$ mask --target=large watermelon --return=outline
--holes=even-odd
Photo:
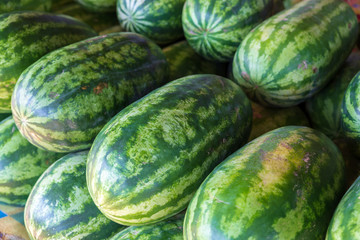
[[[117,14],[121,25],[125,30],[135,32],[143,35],[153,40],[159,44],[163,44],[170,43],[175,41],[183,36],[183,32],[181,18],[182,11],[185,0],[144,0],[140,1],[136,0],[117,0]]]
[[[0,106],[0,112],[11,112],[11,97],[16,82],[18,78],[25,69],[45,54],[59,48],[67,45],[96,35],[96,33],[87,25],[71,17],[40,12],[23,12],[9,13],[0,15]]]
[[[175,216],[169,219],[160,222],[155,224],[142,226],[131,226],[120,232],[109,240],[183,240],[183,229],[184,213]]]
[[[233,72],[237,83],[241,85],[251,99],[258,101],[263,105],[268,105],[276,107],[283,107],[294,106],[312,96],[325,86],[332,76],[341,66],[352,50],[357,39],[358,27],[356,16],[349,5],[342,1],[336,0],[308,0],[300,3],[275,15],[261,24],[246,36],[236,52],[233,63]]]
[[[0,202],[24,206],[33,186],[42,173],[55,161],[64,155],[62,154],[49,152],[39,149],[28,142],[21,134],[18,130],[11,116],[0,123]]]
[[[356,75],[351,81],[347,88],[342,102],[340,119],[341,129],[341,133],[349,139],[355,154],[360,156],[360,110],[359,112],[360,106],[360,70]]]
[[[360,52],[356,51],[351,54],[346,61],[339,71],[325,88],[311,98],[306,101],[306,109],[311,121],[313,127],[321,131],[327,135],[331,138],[335,138],[341,136],[340,130],[340,126],[341,104],[346,90],[349,84],[352,79],[360,69]]]
[[[251,108],[250,103],[240,87],[228,79],[214,75],[195,75],[178,79],[154,91],[138,101],[130,105],[113,118],[101,131],[95,140],[89,154],[87,166],[87,180],[89,191],[96,205],[108,218],[125,225],[142,225],[158,222],[175,214],[184,209],[201,183],[214,167],[228,155],[247,141],[251,127]]]
[[[184,236],[186,240],[196,239],[198,240],[243,239],[262,240],[267,239],[290,240],[296,239],[317,240],[323,240],[333,212],[344,191],[344,163],[340,152],[327,136],[316,130],[306,127],[287,126],[269,132],[247,144],[225,160],[208,176],[196,193],[187,210],[184,223]]]
[[[359,228],[360,230],[360,178],[359,176],[353,184],[348,190],[337,207],[327,231],[326,240],[360,240]]]
[[[96,207],[91,198],[87,189],[85,173],[86,171],[86,162],[88,151],[69,154],[60,159],[48,168],[39,179],[36,183],[26,203],[25,210],[25,226],[31,238],[39,240],[82,239],[108,239],[125,227],[117,224],[106,218]]]
[[[183,9],[182,20],[185,36],[190,45],[194,48],[197,53],[209,60],[227,62],[234,56],[235,52],[239,45],[245,37],[256,25],[260,23],[272,13],[272,0],[228,0],[224,1],[214,0],[187,0]]]
[[[280,127],[291,125],[300,126],[310,126],[309,122],[304,112],[297,106],[288,108],[270,108],[264,107],[254,102],[251,103],[252,107],[253,117],[252,128],[249,139],[249,141],[254,139],[272,130],[276,129]]]
[[[163,49],[163,51],[169,64],[170,71],[169,75],[170,75],[169,79],[174,80],[183,77],[196,74],[214,74],[222,76],[226,76],[227,65],[222,63],[215,63],[207,60],[203,58],[194,51],[190,46],[187,41],[181,41]]]
[[[154,43],[137,34],[131,33],[115,33],[89,39],[64,47],[45,56],[23,72],[15,88],[12,100],[12,106],[13,116],[20,131],[31,143],[46,150],[58,152],[70,152],[90,148],[93,140],[106,122],[123,108],[152,90],[166,83],[168,79],[168,66],[164,55],[159,47]]]
[[[52,2],[52,0],[1,0],[0,3],[0,14],[16,11],[28,10],[45,11],[49,10],[51,6]]]

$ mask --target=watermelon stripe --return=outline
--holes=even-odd
[[[155,91],[124,109],[105,126],[95,140],[88,157],[87,176],[88,188],[96,204],[106,216],[115,221],[125,225],[138,225],[156,222],[171,216],[184,209],[200,183],[213,167],[238,146],[244,143],[248,137],[251,115],[251,109],[249,103],[242,93],[241,89],[229,80],[213,75],[195,75],[176,80]]]
[[[331,209],[336,206],[336,201],[341,195],[344,181],[344,164],[340,153],[333,143],[322,134],[311,129],[299,127],[284,127],[268,133],[251,142],[232,155],[214,170],[204,182],[195,195],[188,208],[185,219],[184,232],[185,239],[265,239],[269,238],[278,239],[323,239],[332,213]],[[262,231],[258,230],[261,225]],[[217,215],[221,212],[222,216]]]
[[[30,142],[39,147],[57,152],[69,152],[89,148],[93,139],[108,120],[124,107],[146,94],[153,89],[167,82],[168,68],[165,57],[158,46],[137,34],[127,33],[115,33],[90,39],[64,47],[45,56],[25,71],[21,76],[14,91],[13,104],[12,110],[14,118],[21,132]]]
[[[237,81],[246,91],[249,97],[264,105],[279,106],[285,107],[295,105],[310,97],[320,90],[347,57],[355,43],[354,37],[358,33],[356,16],[348,5],[340,1],[332,0],[321,1],[312,0],[303,2],[272,17],[260,25],[246,37],[239,47],[234,59],[234,76]]]
[[[16,127],[14,120],[10,117],[9,117],[0,123],[0,175],[2,176],[0,179],[0,201],[8,204],[25,205],[26,200],[31,191],[32,188],[39,177],[48,167],[52,163],[63,155],[61,154],[48,152],[38,149],[27,141],[20,133]]]

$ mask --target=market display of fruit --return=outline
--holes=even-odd
[[[359,42],[360,0],[65,0],[0,0],[0,239],[9,240],[233,240],[319,240],[360,240],[360,61]]]

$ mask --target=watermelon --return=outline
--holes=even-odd
[[[251,30],[265,19],[271,15],[272,11],[272,0],[229,0],[225,1],[211,0],[187,0],[183,9],[182,20],[185,36],[191,47],[202,56],[209,60],[225,62],[229,61],[234,55],[239,45]]]
[[[182,11],[185,0],[144,0],[140,1],[136,0],[117,0],[117,14],[120,24],[125,30],[135,32],[144,35],[159,44],[165,44],[173,42],[183,37],[181,18]]]
[[[0,122],[0,202],[4,202],[2,203],[24,206],[33,186],[42,173],[54,162],[64,155],[62,154],[49,152],[39,149],[28,142],[20,133],[16,126],[14,121],[11,116]]]
[[[358,34],[358,25],[356,16],[349,5],[342,1],[336,0],[307,0],[299,3],[290,8],[275,15],[262,23],[250,33],[246,37],[240,45],[235,55],[233,63],[233,73],[237,83],[241,85],[251,99],[264,105],[276,107],[287,107],[296,105],[311,97],[324,87],[333,75],[341,66],[348,56],[353,48]]]
[[[87,165],[87,182],[90,194],[98,207],[109,219],[124,225],[144,225],[158,222],[184,210],[198,187],[215,166],[231,153],[247,141],[251,127],[251,108],[250,103],[240,87],[228,79],[219,76],[218,75],[194,75],[178,79],[152,92],[140,100],[130,105],[117,114],[101,131],[97,136],[90,150]]]
[[[222,76],[226,76],[227,65],[222,63],[215,63],[207,60],[203,58],[194,51],[190,46],[186,40],[176,43],[171,45],[163,49],[163,51],[169,64],[170,72],[170,78],[168,79],[174,80],[183,77],[196,74],[214,74]]]
[[[160,222],[155,224],[142,226],[131,226],[120,232],[109,240],[183,240],[183,226],[184,214],[179,214],[171,218]]]
[[[251,103],[253,115],[252,129],[250,134],[249,141],[250,141],[272,130],[276,129],[280,127],[291,125],[302,126],[309,126],[309,122],[304,112],[300,108],[296,106],[288,108],[282,108],[278,109],[274,108],[267,108],[260,105],[254,102]]]
[[[77,0],[75,1],[79,3],[82,5],[86,8],[91,11],[98,12],[115,12],[116,6],[116,0]]]
[[[80,20],[86,23],[93,28],[96,32],[100,32],[114,25],[118,24],[116,13],[100,13],[92,12],[86,9],[81,5],[75,2],[68,4],[56,10],[55,13],[60,14],[62,14],[70,16]]]
[[[168,66],[164,55],[159,47],[154,43],[137,34],[131,33],[115,33],[85,40],[54,51],[40,59],[25,71],[21,75],[13,93],[12,104],[13,117],[21,133],[33,144],[43,149],[56,152],[71,152],[90,148],[93,140],[104,125],[123,108],[152,90],[166,83],[168,79]]]
[[[45,54],[63,46],[97,35],[89,26],[73,18],[65,16],[47,13],[29,11],[27,12],[22,12],[8,13],[0,15],[0,106],[0,112],[11,112],[11,97],[16,82],[18,78],[25,69]]]
[[[231,155],[210,174],[198,189],[187,210],[184,222],[184,236],[186,240],[195,239],[199,240],[240,239],[276,239],[283,240],[302,239],[323,240],[333,212],[344,191],[344,162],[340,152],[336,146],[327,136],[316,130],[307,127],[287,126],[269,132],[252,141]]]
[[[16,11],[28,10],[45,11],[49,10],[51,6],[52,2],[52,0],[1,0],[0,7],[0,14]]]
[[[330,83],[322,90],[311,98],[306,101],[306,110],[311,121],[313,127],[321,131],[331,138],[335,138],[341,136],[340,126],[341,104],[343,98],[348,85],[352,79],[360,69],[360,52],[352,52],[340,70],[332,79]]]
[[[360,70],[351,81],[348,86],[345,92],[341,107],[340,121],[341,127],[341,134],[350,140],[350,145],[351,143],[354,153],[358,156],[360,156],[360,148],[359,150],[360,142],[360,114],[359,110],[360,106],[360,97],[359,99],[360,91]]]
[[[50,166],[43,174],[36,183],[26,203],[25,210],[25,226],[31,238],[41,240],[52,239],[56,240],[63,239],[108,239],[125,227],[110,221],[99,211],[93,202],[87,190],[85,173],[86,171],[86,162],[88,151],[85,151],[66,155]]]
[[[360,239],[359,233],[360,223],[360,177],[358,177],[351,187],[348,190],[337,207],[335,212],[333,216],[327,231],[326,240],[353,240]]]

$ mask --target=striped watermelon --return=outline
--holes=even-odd
[[[273,108],[267,108],[260,105],[254,102],[251,103],[253,115],[252,129],[250,134],[249,141],[250,141],[272,130],[276,129],[280,127],[291,125],[302,126],[309,126],[309,122],[304,112],[300,108],[296,106],[294,107],[277,109]]]
[[[307,127],[286,126],[269,132],[247,144],[225,160],[204,181],[192,200],[187,210],[184,222],[184,236],[186,240],[195,239],[199,240],[240,239],[278,239],[283,240],[302,239],[311,240],[324,239],[332,214],[343,193],[344,185],[344,163],[340,152],[331,140],[320,132]]]
[[[116,0],[76,0],[76,1],[91,11],[98,12],[111,12],[115,11],[116,7]]]
[[[183,77],[196,74],[214,74],[222,76],[226,76],[227,65],[222,63],[216,63],[208,61],[203,58],[194,51],[186,41],[181,41],[163,49],[163,51],[169,64],[170,71],[170,75],[169,79],[174,80]]]
[[[233,72],[237,83],[241,85],[251,99],[258,101],[263,105],[278,107],[294,106],[312,96],[322,88],[339,68],[348,56],[354,46],[358,32],[358,26],[356,16],[349,5],[342,1],[336,0],[308,0],[300,3],[275,15],[261,24],[244,38],[235,55],[233,65]]]
[[[55,11],[55,13],[60,14],[62,14],[70,16],[80,20],[86,23],[93,28],[96,32],[100,32],[114,25],[118,24],[116,13],[102,13],[92,12],[86,9],[81,5],[75,2],[74,2],[61,7]]]
[[[353,240],[360,239],[359,231],[360,225],[360,177],[358,177],[351,187],[348,190],[337,207],[327,231],[326,240]]]
[[[322,90],[311,98],[306,101],[306,109],[311,121],[313,127],[321,131],[327,135],[331,138],[335,138],[341,136],[340,128],[341,103],[348,85],[352,79],[360,69],[360,52],[357,51],[352,53],[341,68],[339,72],[334,76],[330,83]]]
[[[171,218],[152,225],[138,226],[132,226],[127,228],[114,236],[109,240],[183,240],[183,228],[184,214],[179,214]]]
[[[124,225],[143,225],[158,222],[175,214],[184,209],[201,183],[214,167],[228,155],[247,141],[251,126],[251,108],[250,103],[239,86],[227,79],[216,75],[194,75],[178,79],[154,91],[138,101],[130,105],[113,118],[102,130],[96,138],[89,154],[87,166],[87,182],[90,193],[96,205],[106,216],[114,221]]]
[[[177,40],[183,36],[181,17],[183,6],[186,0],[144,0],[140,1],[136,0],[117,0],[117,13],[120,24],[125,30],[135,32],[144,35],[159,44],[165,44],[173,42]]]
[[[225,1],[211,0],[187,0],[183,10],[182,19],[185,36],[190,45],[194,48],[197,53],[209,60],[227,62],[233,57],[239,45],[245,37],[256,25],[260,23],[270,15],[272,11],[272,0],[229,0]]]
[[[96,33],[87,25],[77,20],[70,17],[40,12],[23,12],[9,13],[0,15],[0,106],[0,112],[11,112],[11,96],[16,82],[18,78],[25,69],[45,54],[61,47],[96,35]]]
[[[40,240],[81,239],[108,239],[125,227],[112,222],[103,215],[97,208],[93,202],[87,190],[85,173],[86,171],[86,162],[88,151],[69,154],[60,159],[48,168],[39,179],[36,183],[26,203],[25,210],[25,226],[31,238]]]
[[[39,147],[53,152],[70,152],[90,148],[93,140],[106,122],[123,108],[152,90],[166,83],[168,79],[168,66],[164,55],[157,45],[141,36],[133,33],[114,33],[89,39],[64,47],[45,56],[30,67],[21,75],[13,93],[12,104],[13,117],[20,131],[30,142]]]
[[[0,5],[0,14],[16,11],[27,10],[29,10],[46,11],[50,9],[52,2],[52,0],[1,0]]]
[[[64,155],[62,154],[49,152],[38,149],[27,141],[20,133],[16,127],[15,123],[11,116],[0,123],[0,198],[0,202],[22,206],[24,206],[33,186],[42,173],[55,161]]]
[[[360,70],[356,75],[351,81],[347,88],[342,102],[340,119],[341,129],[341,133],[349,139],[353,150],[356,155],[360,157],[360,148],[359,150],[360,142],[360,114],[359,110],[360,106],[360,100],[359,96],[360,92]]]

